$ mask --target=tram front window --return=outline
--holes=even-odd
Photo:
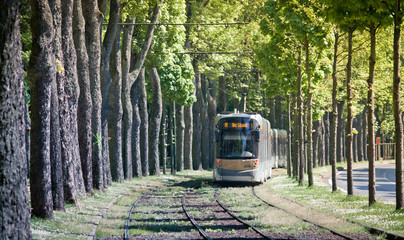
[[[242,159],[257,158],[257,143],[251,135],[251,131],[249,135],[247,132],[240,131],[238,132],[223,132],[222,140],[220,143],[219,154],[218,154],[221,158],[236,159]]]

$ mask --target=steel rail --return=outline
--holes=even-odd
[[[130,210],[129,210],[125,225],[125,230],[124,239],[127,240],[129,239],[129,224],[131,221],[131,214],[133,213],[133,209],[134,209],[136,204],[140,201],[146,196],[159,188],[160,187],[157,187],[143,194],[136,199],[131,206]]]
[[[296,215],[289,211],[272,204],[258,196],[255,191],[255,189],[256,188],[252,187],[253,194],[259,199],[263,202],[269,206],[283,211],[300,219],[305,222],[312,224],[314,224],[313,225],[326,230],[334,234],[349,240],[357,240],[357,238],[354,238],[345,234],[341,233],[337,231],[321,225],[316,223],[309,220]]]
[[[186,215],[191,222],[194,227],[197,228],[200,234],[203,238],[207,240],[211,240],[211,239],[198,223],[195,220],[190,214],[186,206],[185,199],[190,190],[200,187],[201,186],[196,186],[198,187],[195,187],[188,189],[182,198],[182,207]]]
[[[214,195],[215,197],[216,202],[230,215],[239,222],[250,228],[256,232],[263,237],[267,239],[269,239],[274,240],[271,237],[255,227],[238,217],[225,206],[221,203],[218,197],[218,192],[219,188],[217,188]]]

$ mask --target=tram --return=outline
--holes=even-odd
[[[219,182],[223,181],[254,182],[262,183],[272,176],[272,167],[284,166],[282,153],[286,146],[279,146],[287,143],[279,139],[284,134],[283,130],[279,130],[271,129],[270,122],[257,113],[252,113],[224,112],[216,116],[215,122],[216,130],[216,161],[214,165],[213,180]]]

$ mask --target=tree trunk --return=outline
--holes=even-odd
[[[162,116],[161,121],[160,140],[160,157],[163,167],[163,174],[165,175],[167,172],[167,156],[166,149],[167,151],[166,144],[166,122],[167,118],[166,111],[166,102],[164,97],[163,96],[162,105]]]
[[[294,125],[293,140],[294,144],[293,149],[293,177],[297,180],[299,177],[299,151],[299,121],[298,106],[297,97],[295,93],[293,95],[293,99],[294,119]]]
[[[77,59],[73,37],[73,8],[74,0],[66,0],[62,2],[62,33],[63,39],[62,44],[63,50],[65,75],[66,77],[65,94],[69,106],[68,113],[70,116],[70,120],[69,125],[72,143],[71,142],[74,171],[75,185],[78,196],[85,196],[86,194],[81,165],[79,149],[78,135],[77,118],[78,100],[80,92],[79,87],[77,73]]]
[[[343,162],[344,160],[344,120],[343,115],[344,105],[344,101],[338,101],[337,105],[338,109],[338,114],[337,136],[337,146],[336,144],[337,150],[337,162]]]
[[[276,108],[275,109],[276,119],[277,127],[281,129],[285,129],[283,116],[282,111],[282,103],[283,99],[282,96],[277,96],[275,99]]]
[[[220,76],[219,79],[219,94],[218,111],[219,113],[223,112],[227,110],[227,99],[226,82],[226,76]]]
[[[367,138],[367,107],[365,107],[363,112],[362,119],[362,126],[363,136],[362,140],[363,148],[364,160],[368,160],[368,155]]]
[[[319,140],[318,142],[320,131],[320,122],[319,120],[315,122],[314,121],[313,128],[314,132],[313,137],[313,148],[312,153],[313,151],[312,157],[313,157],[312,161],[313,163],[313,168],[316,168],[319,156],[318,151],[319,153]]]
[[[50,141],[50,152],[51,172],[52,190],[53,202],[54,210],[65,211],[64,203],[63,182],[63,173],[61,157],[61,141],[60,134],[59,113],[59,109],[57,89],[57,85],[56,81],[51,83],[51,103]]]
[[[213,169],[213,164],[215,164],[215,127],[216,107],[216,84],[215,80],[210,80],[210,89],[208,92],[208,109],[209,129],[209,167]]]
[[[291,137],[292,133],[291,128],[292,130],[291,121],[291,105],[290,94],[288,94],[287,99],[287,115],[288,113],[287,131],[288,135],[287,136],[287,172],[289,177],[293,176],[292,175],[292,170],[291,166],[292,158],[292,150],[291,145],[292,141]]]
[[[140,152],[141,160],[142,176],[149,176],[149,169],[148,146],[148,123],[147,100],[147,96],[145,78],[145,70],[143,67],[139,75],[138,101],[139,112],[141,121],[140,126]]]
[[[150,117],[149,146],[150,171],[150,175],[160,175],[160,169],[159,148],[159,144],[160,128],[162,116],[162,99],[160,83],[160,79],[156,68],[151,68],[149,71],[149,77],[152,89],[152,103]]]
[[[198,72],[196,76],[197,90],[197,100],[201,117],[202,132],[201,133],[201,143],[202,161],[202,165],[203,169],[208,169],[209,167],[209,135],[207,106],[206,105],[201,82],[202,81],[200,72],[199,74]]]
[[[31,118],[32,120],[31,139],[30,187],[32,215],[43,218],[53,218],[53,205],[51,187],[50,144],[50,113],[51,91],[51,83],[56,81],[56,73],[54,49],[53,45],[54,37],[54,30],[52,20],[53,16],[48,1],[31,1],[31,7],[32,15],[31,19],[32,41],[32,51],[31,53],[28,74],[31,84]],[[11,182],[18,185],[18,194],[25,206],[20,208],[26,221],[29,216],[28,204],[26,192],[23,190],[25,181]],[[1,158],[11,169],[11,164],[20,163],[19,159],[25,161],[24,156],[16,156],[11,154],[7,154]],[[1,128],[8,131],[6,136],[11,137],[17,140],[20,132],[12,131],[12,128]],[[11,203],[10,195],[1,194],[10,202],[3,207],[11,207],[17,210],[14,204]],[[7,50],[11,52],[16,49],[16,56],[20,56],[20,49],[14,47],[14,45],[8,44],[13,47]],[[30,229],[25,226],[22,233],[29,233]],[[23,124],[20,119],[18,122],[11,119],[13,124]],[[9,173],[17,177],[12,171],[2,172],[2,175]],[[24,172],[24,164],[21,164],[21,169],[16,169]],[[7,26],[19,26],[13,24],[3,23]],[[8,40],[14,41],[19,38],[11,37]],[[8,102],[11,106],[15,106],[15,102]],[[16,217],[12,212],[8,218]],[[9,53],[0,56],[14,56]],[[22,62],[17,57],[15,61]],[[19,200],[17,204],[22,204]],[[19,112],[14,111],[15,115]],[[3,224],[8,222],[1,221]],[[19,150],[14,152],[18,154]],[[5,89],[12,89],[8,87]]]
[[[110,137],[109,144],[109,157],[112,181],[123,182],[125,177],[123,167],[122,146],[122,117],[123,113],[122,104],[122,78],[121,53],[120,48],[121,30],[121,26],[118,26],[116,30],[113,46],[111,51],[110,64],[111,84],[108,98],[110,109],[110,113],[108,116],[108,136]],[[121,15],[118,19],[122,19]],[[111,1],[111,6],[113,3]]]
[[[202,128],[200,111],[199,107],[199,103],[194,103],[192,107],[193,119],[193,139],[192,143],[193,143],[192,147],[193,169],[196,170],[202,170],[202,163],[201,146]],[[195,71],[195,79],[194,77],[195,82],[194,84],[196,87],[196,94],[198,97],[198,91],[200,91],[201,90],[197,88],[197,77],[199,77],[199,73]]]
[[[374,99],[373,88],[375,72],[376,56],[376,28],[372,21],[370,24],[370,31],[371,47],[369,61],[369,67],[368,90],[367,106],[368,110],[367,114],[368,122],[368,149],[369,171],[369,205],[370,205],[376,202],[375,174],[375,152],[374,129]]]
[[[193,161],[192,156],[193,136],[193,115],[192,110],[193,104],[188,105],[190,106],[185,106],[184,109],[185,132],[184,141],[184,168],[187,170],[191,170],[193,169],[192,164]]]
[[[93,187],[103,192],[104,188],[104,165],[102,157],[101,119],[101,112],[102,98],[101,93],[100,70],[101,47],[100,42],[100,29],[103,16],[100,12],[98,6],[98,1],[88,0],[82,0],[83,15],[85,19],[86,39],[86,45],[88,53],[88,57],[91,95],[92,101],[92,120],[91,118],[93,140],[92,141],[92,160],[93,182]]]
[[[357,115],[357,128],[358,132],[357,139],[357,143],[356,148],[358,152],[358,160],[359,162],[364,160],[363,150],[363,138],[362,121],[363,123],[362,117],[363,117],[361,113]]]
[[[119,0],[111,0],[109,9],[110,9],[108,25],[104,38],[101,49],[101,66],[100,70],[101,88],[102,101],[101,114],[102,140],[102,156],[104,167],[104,187],[110,184],[112,179],[111,173],[110,162],[110,158],[109,135],[108,137],[109,129],[108,123],[109,113],[109,95],[111,84],[111,73],[110,68],[111,52],[113,47],[116,34],[118,27],[119,16],[120,2]],[[120,168],[118,176],[113,180],[119,181],[123,181],[123,170]],[[119,150],[114,150],[115,152],[111,154],[117,157],[118,151],[121,153],[121,149]],[[122,162],[115,167],[122,168]],[[118,122],[119,114],[114,120]],[[112,144],[117,144],[118,140],[111,138],[116,142]],[[117,160],[115,159],[111,161],[115,164]],[[119,109],[115,109],[116,112],[119,112]],[[115,168],[115,175],[117,171]],[[119,146],[113,146],[114,148]],[[123,161],[120,158],[119,161]]]
[[[403,171],[402,173],[403,165],[403,126],[401,116],[400,88],[401,84],[400,65],[400,36],[402,20],[402,16],[399,14],[401,10],[400,0],[396,0],[395,3],[394,28],[394,54],[393,61],[394,59],[393,80],[393,108],[395,124],[395,142],[396,150],[395,154],[396,166],[396,210],[404,208],[404,194]]]
[[[352,124],[353,119],[352,108],[353,95],[352,93],[351,78],[352,56],[352,45],[353,31],[355,30],[350,28],[348,31],[348,48],[347,73],[347,82],[346,80],[347,88],[347,115],[346,138],[346,148],[347,170],[347,183],[348,195],[353,195],[353,180],[352,163],[353,159],[352,146],[353,137]]]
[[[82,9],[81,0],[74,0],[73,19],[73,34],[77,57],[77,67],[78,81],[80,92],[78,103],[77,118],[80,155],[83,176],[86,192],[93,194],[92,156],[91,127],[92,105],[90,87],[89,64],[89,60],[85,43],[85,34],[84,23],[85,25]]]
[[[132,137],[133,111],[130,96],[129,78],[129,74],[131,62],[131,47],[134,25],[127,25],[123,26],[122,47],[121,58],[122,56],[122,100],[123,116],[122,127],[123,135],[122,133],[123,164],[124,178],[131,180],[133,175],[132,154]],[[135,23],[135,17],[126,21],[128,23]]]
[[[313,186],[314,184],[313,173],[312,167],[313,169],[313,157],[312,148],[313,144],[312,135],[312,101],[311,80],[310,59],[310,55],[309,42],[306,34],[305,38],[306,60],[306,72],[308,83],[308,105],[307,124],[307,128],[306,132],[307,136],[307,162],[308,182],[309,186]]]
[[[330,155],[331,141],[330,130],[331,132],[330,115],[332,114],[331,112],[327,112],[325,118],[324,124],[325,134],[325,146],[324,152],[325,156],[324,159],[325,165],[331,165],[331,159],[330,161],[331,156]]]
[[[331,145],[330,149],[331,157],[330,159],[332,168],[332,190],[333,192],[337,191],[337,183],[336,179],[337,179],[336,173],[337,151],[337,138],[338,134],[337,133],[338,119],[337,86],[338,88],[337,71],[337,67],[338,59],[337,61],[339,38],[340,36],[338,32],[336,32],[335,35],[334,49],[333,66],[333,70],[332,77],[333,81],[332,100],[332,115],[333,113],[331,132]]]
[[[184,135],[185,131],[184,112],[184,106],[177,104],[175,108],[176,112],[176,137],[175,142],[176,150],[175,154],[176,158],[175,157],[176,163],[176,170],[179,171],[183,171],[184,169]]]
[[[123,141],[124,149],[128,149],[131,145],[132,151],[127,150],[123,157],[127,156],[125,162],[129,163],[132,156],[132,167],[134,176],[140,176],[138,171],[140,166],[137,166],[140,160],[140,155],[137,155],[139,150],[139,122],[134,122],[140,119],[138,108],[138,86],[133,87],[138,78],[138,76],[141,71],[153,38],[154,36],[154,30],[159,17],[160,10],[163,0],[159,1],[154,8],[151,22],[152,24],[148,27],[144,44],[136,60],[133,64],[127,64],[133,66],[127,78],[123,78],[123,103],[122,103],[124,111],[123,119],[125,132],[129,134],[132,133],[132,139],[130,140],[130,135],[124,135]],[[129,58],[129,55],[131,43],[131,39],[128,38],[128,42],[124,46],[128,47],[124,53],[125,58]],[[132,36],[133,31],[133,27],[128,29],[125,36]],[[132,110],[133,112],[133,120],[129,116]],[[132,125],[132,132],[125,130],[130,128]],[[130,23],[134,23],[135,19],[131,19]],[[123,72],[125,77],[127,69]],[[133,102],[136,102],[136,106],[133,106]],[[132,140],[132,147],[130,142]]]
[[[302,61],[301,57],[302,53],[302,49],[300,47],[299,51],[298,62],[298,69],[297,90],[298,94],[297,98],[298,112],[298,132],[299,155],[299,185],[304,185],[304,180],[305,156],[304,145],[305,147],[304,138],[304,123],[303,116],[304,118],[303,105],[302,83]]]
[[[2,239],[31,239],[30,222],[30,212],[29,197],[27,183],[27,160],[25,138],[26,127],[25,116],[25,107],[23,73],[22,64],[22,47],[19,24],[20,20],[20,1],[12,0],[14,1],[4,1],[0,13],[2,20],[0,23],[0,60],[0,97],[1,101],[0,110],[1,121],[0,136],[0,177],[1,181],[0,190],[0,235]],[[47,32],[46,30],[51,30],[51,24],[47,25],[46,18],[46,14],[39,16],[36,14],[43,13],[33,6],[33,26],[41,26],[49,28],[33,30],[34,35],[33,40],[37,40],[40,35]],[[35,76],[41,77],[41,69],[38,65],[34,65],[36,69],[32,68],[32,73],[38,73]],[[35,194],[37,201],[46,196],[37,196],[41,193],[37,191]],[[35,45],[38,53],[40,43],[38,41]],[[43,45],[51,50],[50,41],[48,45]],[[35,203],[35,209],[38,210],[38,203]],[[38,95],[37,102],[43,96]],[[49,79],[45,78],[44,80],[49,83]],[[45,31],[41,34],[39,32],[41,30]],[[43,204],[42,207],[50,207]],[[49,202],[52,204],[52,197]],[[47,63],[43,62],[34,62],[37,63]],[[36,162],[39,164],[38,157]],[[41,141],[39,145],[44,144]],[[39,152],[40,148],[35,150]]]
[[[132,167],[133,175],[136,177],[141,177],[142,175],[141,159],[140,146],[140,125],[141,121],[139,112],[138,101],[138,89],[139,81],[136,81],[132,87],[130,93],[131,103],[133,115],[132,132],[131,140],[132,146],[131,145],[132,151],[131,149],[132,155]]]
[[[61,136],[60,133],[60,122],[59,115],[60,111],[59,106],[59,99],[57,82],[53,81],[51,84],[51,101],[50,144],[50,152],[52,191],[54,210],[64,211],[63,175],[62,158]],[[54,49],[56,49],[57,58],[60,59],[63,57],[62,50],[60,38],[61,38],[61,19],[62,15],[61,10],[61,5],[60,1],[52,1],[50,6],[54,16],[53,21],[55,32]]]
[[[73,138],[71,130],[71,119],[72,115],[69,111],[69,103],[66,95],[67,95],[68,82],[70,82],[71,75],[72,67],[70,63],[65,64],[68,70],[65,69],[64,57],[65,45],[62,40],[62,31],[64,31],[66,19],[62,19],[62,8],[61,1],[52,1],[50,6],[53,14],[55,39],[53,43],[54,47],[55,60],[57,64],[56,75],[57,93],[59,109],[59,125],[61,148],[61,160],[63,171],[64,197],[66,201],[70,202],[77,203],[77,190],[75,186],[75,173],[73,149]]]
[[[168,124],[169,126],[168,143],[170,147],[170,158],[171,174],[175,174],[176,173],[175,162],[175,157],[174,138],[174,111],[175,113],[174,107],[175,103],[171,102],[170,104],[169,102],[168,115]]]

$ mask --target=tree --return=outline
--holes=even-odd
[[[58,85],[56,81],[51,82],[51,117],[50,121],[51,126],[50,133],[50,153],[51,169],[52,193],[54,208],[56,210],[64,211],[64,180],[62,158],[61,133],[60,128],[60,117],[59,102]],[[60,42],[61,34],[61,10],[60,12],[61,5],[59,0],[57,3],[53,1],[52,8],[52,12],[59,12],[53,17],[53,22],[56,34],[54,43],[54,47],[57,51],[58,56],[62,56],[61,41]],[[61,73],[57,73],[57,76]]]
[[[54,31],[52,19],[53,18],[50,6],[48,1],[42,0],[40,1],[32,1],[31,6],[32,16],[31,20],[32,40],[32,51],[30,59],[28,74],[31,84],[31,116],[32,120],[31,139],[31,149],[30,184],[32,215],[45,218],[53,218],[53,206],[51,188],[50,155],[50,111],[51,83],[56,80],[55,56],[53,52]]]
[[[2,101],[0,108],[1,123],[0,132],[0,174],[2,181],[0,185],[0,224],[0,236],[5,239],[31,239],[30,222],[30,215],[28,189],[26,179],[27,173],[27,169],[25,137],[25,105],[23,75],[21,50],[22,48],[19,23],[20,19],[20,1],[2,1],[2,6],[0,14],[4,18],[0,24],[0,35],[3,36],[0,41],[0,97]]]
[[[124,160],[124,166],[129,166],[133,155],[133,160],[132,167],[134,176],[140,176],[140,168],[141,170],[140,161],[140,149],[138,121],[140,117],[138,111],[138,105],[134,106],[133,103],[138,104],[138,82],[136,86],[133,85],[139,80],[137,80],[142,68],[153,39],[155,26],[153,24],[148,27],[142,48],[134,60],[129,63],[128,52],[130,48],[128,46],[124,54],[127,62],[125,70],[123,73],[123,90],[122,94],[124,115],[123,116],[123,128],[125,133],[123,137],[124,153],[123,152]],[[156,24],[159,18],[160,10],[163,0],[159,0],[154,7],[152,16],[150,22]],[[128,28],[128,32],[125,36],[129,37],[132,30]],[[129,65],[132,65],[131,71],[127,73]],[[130,45],[131,41],[128,38],[126,46]],[[134,22],[134,17],[129,22]],[[129,136],[132,132],[132,138]],[[131,148],[131,151],[128,149]]]
[[[158,149],[159,144],[160,128],[162,116],[162,99],[161,92],[160,79],[156,68],[149,69],[149,76],[152,89],[152,96],[153,100],[151,108],[150,119],[149,144],[150,144],[149,149],[149,167],[151,175],[160,175],[160,166],[159,151],[159,147]]]
[[[72,159],[72,167],[71,171],[73,172],[73,186],[75,189],[77,195],[81,196],[85,196],[85,189],[80,159],[79,148],[77,122],[77,113],[79,93],[79,87],[77,75],[77,58],[74,46],[73,33],[73,0],[69,0],[65,1],[62,1],[62,17],[61,40],[63,36],[62,44],[63,54],[63,59],[65,75],[64,92],[59,92],[59,98],[65,98],[67,109],[61,109],[66,106],[60,105],[63,100],[59,102],[61,117],[62,119],[64,114],[68,115],[66,125],[61,124],[61,134],[62,140],[64,135],[71,141],[65,151],[70,151]],[[62,142],[62,157],[64,150]]]
[[[121,26],[117,26],[112,46],[110,58],[110,70],[111,84],[108,95],[108,104],[111,112],[108,115],[108,136],[110,137],[109,150],[109,160],[111,164],[111,176],[113,181],[124,182],[124,175],[122,153],[122,117],[123,113],[122,104],[122,82],[121,50]],[[112,1],[111,5],[115,7],[119,9],[118,19],[122,19],[122,14],[119,6],[119,2]]]
[[[104,163],[102,157],[101,112],[102,97],[101,94],[100,69],[101,47],[99,38],[100,32],[100,28],[103,17],[99,8],[98,1],[86,0],[82,0],[83,14],[85,19],[86,39],[86,47],[88,52],[89,64],[90,87],[92,103],[92,118],[91,122],[92,126],[92,165],[93,187],[103,192],[105,183],[104,174]],[[100,6],[104,4],[102,0]]]
[[[141,167],[143,176],[149,176],[149,160],[148,155],[149,151],[148,149],[149,145],[148,138],[148,122],[147,101],[147,97],[145,77],[145,70],[143,67],[138,77],[138,103],[140,118],[140,147]]]
[[[121,156],[121,146],[117,145],[121,140],[121,136],[116,132],[120,131],[116,125],[110,129],[108,125],[109,111],[109,94],[111,86],[111,58],[115,58],[115,84],[120,81],[120,67],[117,66],[117,55],[111,56],[112,50],[115,44],[116,35],[118,27],[120,4],[120,0],[110,1],[108,27],[102,42],[101,49],[101,63],[100,70],[101,92],[102,99],[101,116],[102,159],[104,167],[104,187],[111,183],[111,174],[115,175],[113,181],[123,181],[123,173]],[[112,162],[115,169],[110,169],[110,160],[109,134],[109,129],[114,136],[113,139],[113,145],[111,149],[114,152],[110,154],[113,156]],[[111,121],[114,121],[114,125],[118,123],[122,114],[119,115],[118,102],[113,102],[116,115],[112,117]],[[100,12],[104,14],[106,7],[100,5]],[[115,94],[118,86],[115,85]],[[116,96],[113,100],[120,98]]]
[[[73,17],[73,34],[77,57],[77,72],[80,91],[78,102],[77,118],[80,155],[81,162],[84,181],[86,191],[91,194],[95,191],[93,189],[92,158],[92,136],[91,127],[92,105],[90,87],[90,82],[88,56],[85,41],[85,33],[83,11],[81,3],[81,0],[74,0]]]
[[[403,168],[403,126],[401,116],[400,88],[401,84],[400,65],[400,41],[402,20],[403,14],[403,10],[400,4],[401,2],[400,0],[396,0],[394,7],[394,57],[393,55],[394,62],[394,67],[393,72],[394,76],[393,85],[393,103],[395,126],[395,131],[396,153],[395,157],[396,163],[396,169],[395,173],[396,177],[396,209],[404,208],[404,187],[402,170]]]

